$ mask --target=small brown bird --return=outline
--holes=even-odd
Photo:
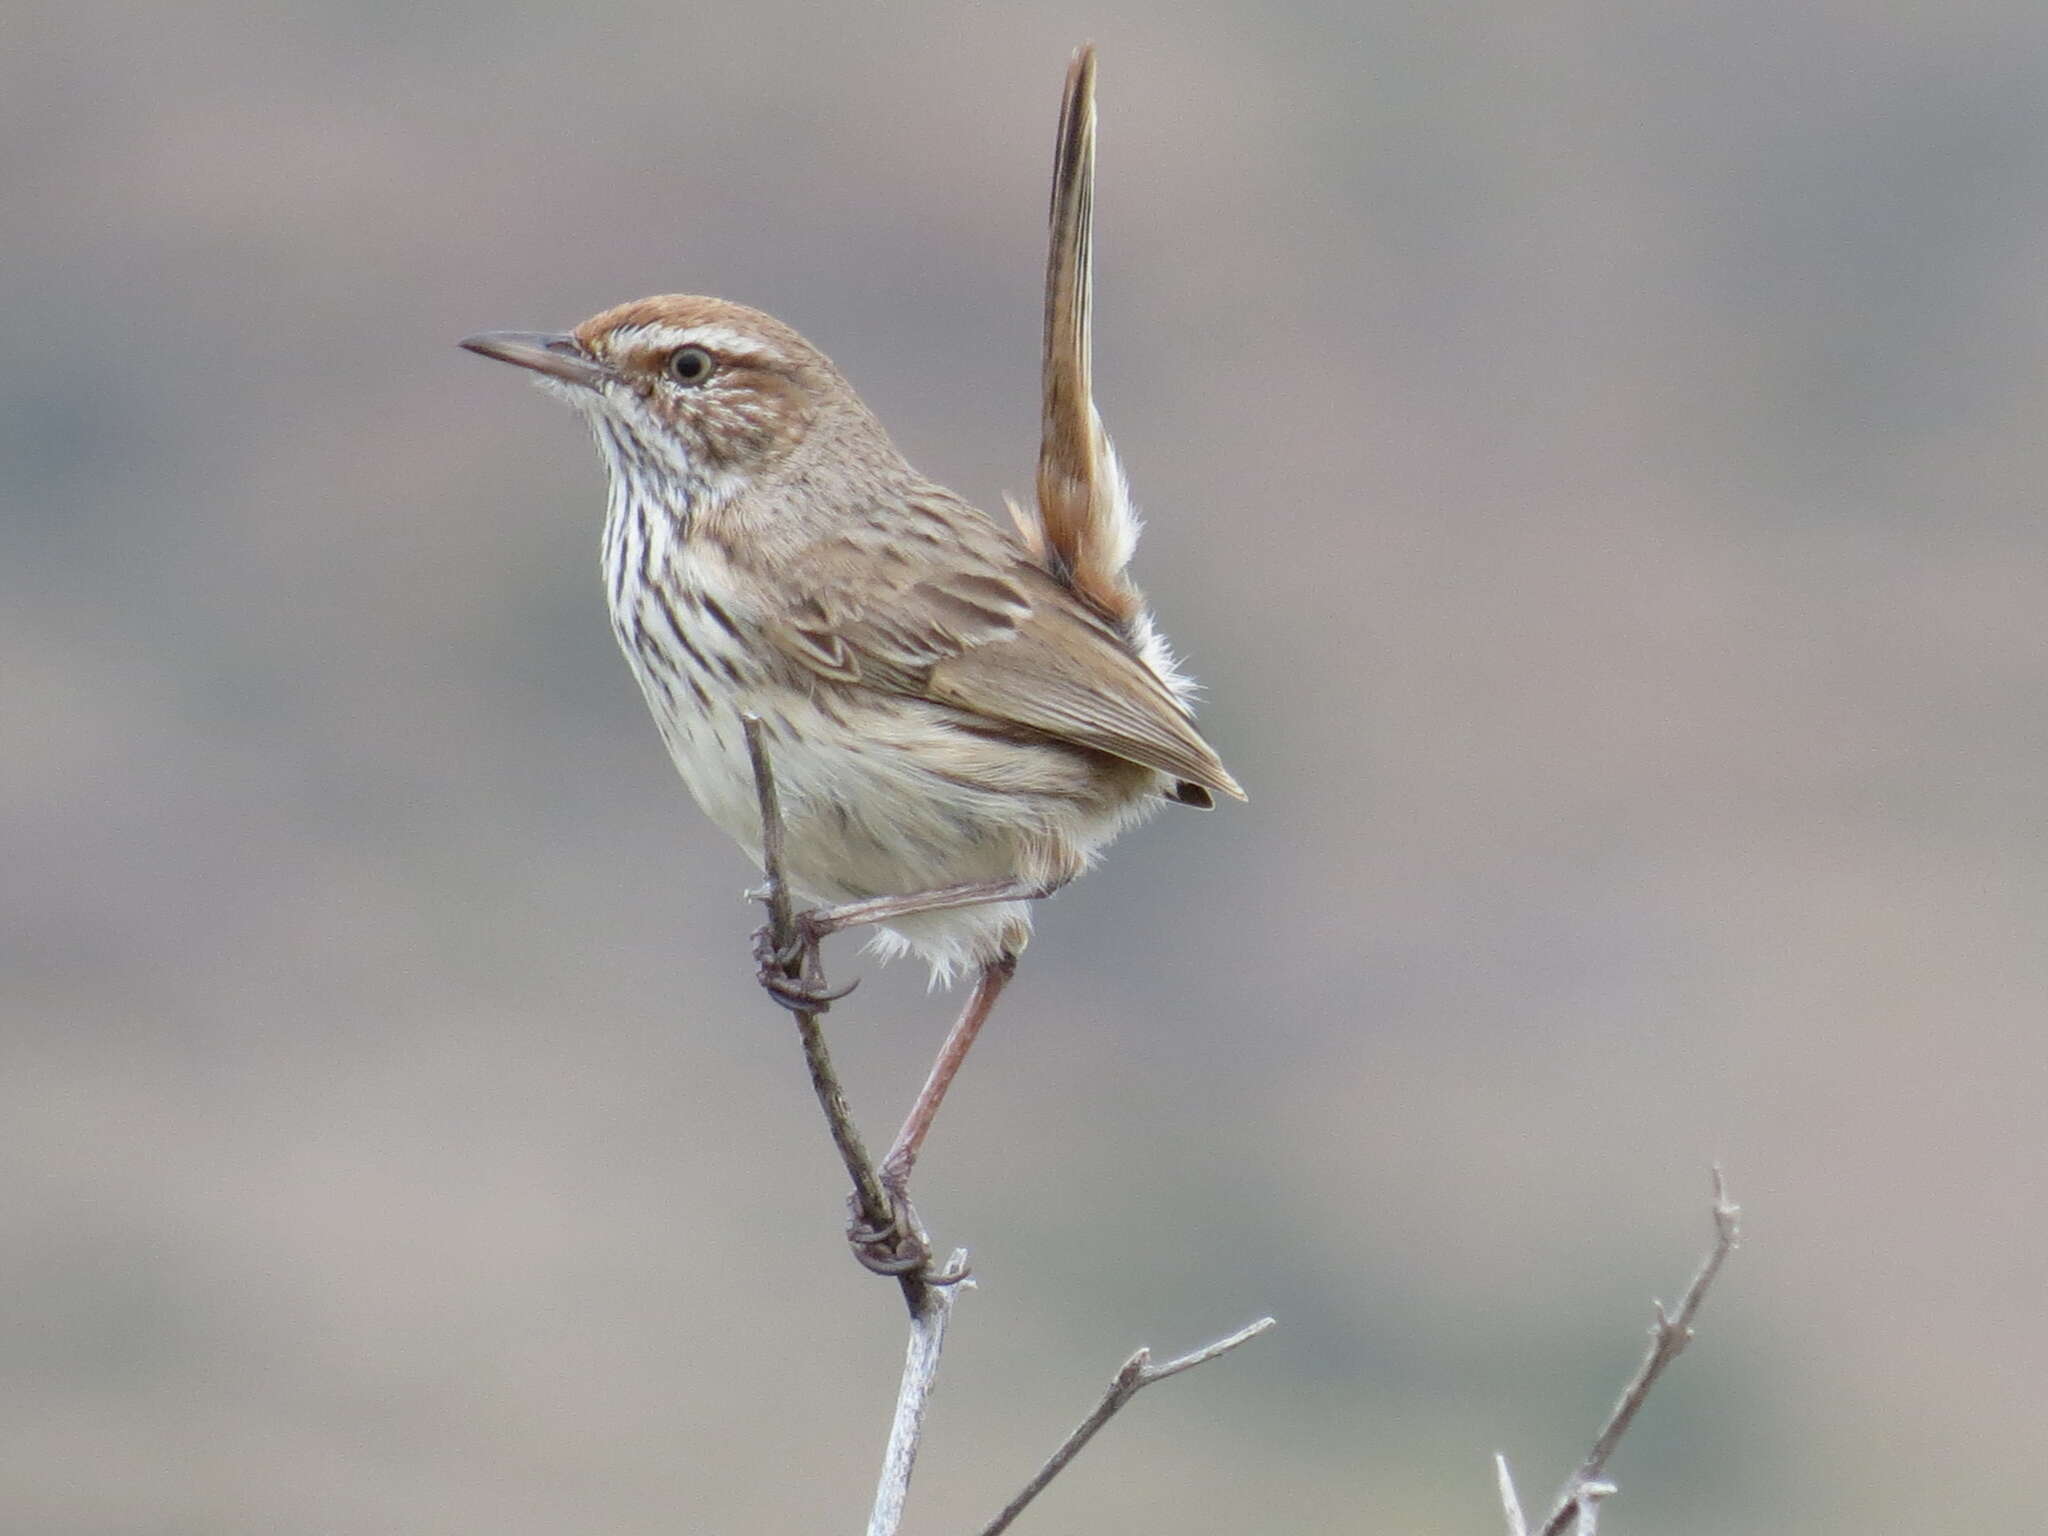
[[[975,993],[883,1170],[899,1193],[932,1114],[1030,933],[1030,902],[1079,875],[1119,832],[1169,800],[1196,806],[1243,793],[1192,723],[1184,680],[1127,572],[1139,525],[1093,402],[1090,374],[1090,229],[1094,150],[1093,51],[1083,49],[1069,71],[1057,153],[1047,294],[1043,440],[1034,513],[1012,506],[1015,533],[912,469],[833,363],[796,332],[762,312],[713,298],[664,295],[618,306],[561,335],[488,332],[461,345],[526,369],[588,417],[611,480],[602,558],[614,629],[681,776],[704,811],[759,861],[763,834],[741,715],[759,717],[782,794],[790,884],[821,907],[805,917],[807,941],[856,923],[878,923],[878,951],[918,953],[941,979],[972,969]],[[762,979],[792,1006],[815,1008],[823,1001],[764,962]]]

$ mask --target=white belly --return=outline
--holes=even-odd
[[[741,722],[743,712],[760,717],[784,812],[789,882],[809,902],[834,903],[985,881],[1063,882],[1079,873],[1121,828],[1162,804],[1147,773],[1116,788],[1069,749],[1031,747],[954,729],[943,705],[810,681],[749,651],[750,604],[718,552],[676,540],[664,518],[642,519],[615,497],[603,550],[614,629],[681,778],[704,811],[759,864],[761,842],[758,796]],[[1011,902],[910,917],[881,930],[872,946],[885,954],[916,950],[941,977],[1021,945],[1029,929],[1029,905]]]

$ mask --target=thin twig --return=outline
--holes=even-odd
[[[926,1409],[937,1371],[954,1298],[962,1285],[924,1285],[920,1303],[913,1307],[910,1334],[897,1402],[867,1536],[897,1536],[916,1456],[922,1436]],[[966,1250],[955,1250],[946,1269],[964,1275],[967,1263]]]
[[[1528,1536],[1526,1522],[1508,1463],[1504,1455],[1497,1452],[1495,1456],[1498,1491],[1507,1528],[1507,1536]]]
[[[1675,1314],[1668,1313],[1661,1302],[1656,1304],[1650,1346],[1633,1379],[1626,1385],[1608,1421],[1542,1529],[1541,1536],[1559,1536],[1576,1523],[1582,1536],[1591,1536],[1582,1512],[1613,1488],[1603,1480],[1605,1465],[1660,1377],[1693,1338],[1692,1325],[1707,1292],[1739,1238],[1740,1209],[1729,1201],[1722,1172],[1718,1167],[1713,1170],[1715,1244],[1688,1287]]]
[[[1054,1480],[1104,1425],[1144,1387],[1208,1362],[1236,1348],[1272,1327],[1275,1319],[1267,1316],[1223,1339],[1160,1366],[1153,1366],[1149,1350],[1141,1347],[1120,1368],[1100,1402],[993,1521],[984,1528],[979,1536],[999,1536],[1048,1484]]]
[[[889,1231],[898,1221],[898,1213],[859,1134],[833,1063],[817,1012],[799,1009],[794,1012],[811,1083],[852,1186],[857,1223],[873,1232]],[[759,717],[744,713],[742,723],[755,781],[762,824],[762,853],[770,934],[778,951],[794,949],[796,936],[793,908],[785,876],[786,831],[776,783]],[[958,1279],[950,1265],[941,1277],[928,1277],[922,1268],[897,1276],[914,1323],[922,1314],[934,1283],[942,1285]],[[820,967],[801,954],[783,963],[784,974],[822,985]],[[915,1230],[915,1217],[905,1212],[905,1219]]]
[[[1598,1503],[1617,1490],[1604,1476],[1606,1464],[1661,1376],[1693,1338],[1692,1325],[1706,1294],[1739,1239],[1740,1208],[1729,1202],[1721,1169],[1713,1169],[1715,1244],[1687,1289],[1675,1313],[1667,1312],[1662,1303],[1654,1303],[1655,1316],[1649,1349],[1580,1467],[1566,1485],[1538,1536],[1596,1536]],[[1526,1536],[1526,1527],[1505,1459],[1496,1457],[1504,1513],[1510,1536]]]

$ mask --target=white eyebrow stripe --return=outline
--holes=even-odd
[[[688,345],[699,345],[727,357],[740,358],[766,358],[775,355],[758,341],[726,326],[710,324],[683,327],[664,324],[648,324],[628,327],[611,333],[610,341],[614,352],[643,348],[656,351],[668,351]]]

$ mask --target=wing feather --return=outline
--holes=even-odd
[[[1095,612],[980,513],[933,487],[923,497],[943,501],[959,536],[941,553],[895,540],[882,556],[881,534],[849,534],[816,547],[798,561],[781,587],[804,594],[766,621],[763,630],[786,656],[820,678],[925,699],[989,720],[1140,764],[1202,788],[1241,798],[1243,793],[1196,729],[1186,709],[1116,627]]]
[[[982,721],[1125,759],[1173,777],[1172,797],[1207,806],[1210,790],[1243,800],[1243,792],[1199,733],[1180,694],[1187,691],[1127,572],[1138,529],[1127,489],[1093,400],[1091,369],[1092,210],[1096,135],[1094,49],[1089,45],[1074,55],[1062,102],[1051,205],[1046,297],[1042,443],[1034,508],[1010,507],[1018,538],[929,482],[902,487],[900,499],[847,520],[841,532],[796,555],[770,588],[805,595],[764,622],[764,632],[789,658],[820,679],[928,700]],[[909,526],[919,537],[891,537]]]

